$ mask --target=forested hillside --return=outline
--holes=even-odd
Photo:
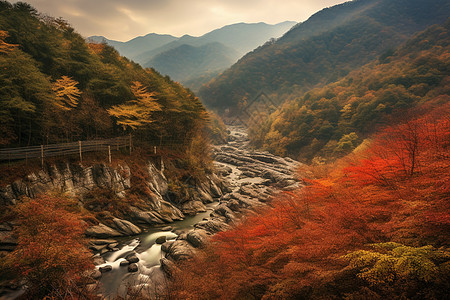
[[[27,4],[19,2],[13,5],[5,1],[0,1],[0,67],[2,71],[0,75],[0,113],[1,145],[21,146],[80,140],[121,135],[131,132],[145,140],[162,139],[185,143],[206,120],[205,109],[193,93],[152,69],[145,69],[120,55],[111,47],[104,44],[89,44],[63,20],[41,15],[33,8]]]
[[[264,91],[280,102],[288,95],[295,94],[300,96],[316,85],[323,85],[338,80],[353,70],[367,63],[404,42],[416,32],[431,25],[444,22],[450,13],[450,4],[446,0],[356,0],[322,10],[292,29],[277,41],[269,43],[248,54],[220,76],[213,79],[201,89],[199,94],[206,105],[221,111],[227,108],[236,108],[243,99],[253,99],[259,92]]]
[[[233,229],[216,235],[211,243],[194,260],[186,262],[174,276],[170,298],[221,299],[447,299],[450,287],[449,268],[450,259],[449,244],[449,163],[448,156],[450,143],[449,103],[413,114],[403,122],[386,128],[373,137],[372,143],[333,165],[302,169],[306,186],[298,191],[283,193],[273,200],[271,207],[251,215]]]
[[[289,96],[286,103],[263,122],[254,125],[251,131],[254,144],[278,154],[291,154],[307,161],[320,156],[329,158],[347,154],[360,144],[362,140],[379,127],[399,119],[404,110],[425,103],[446,103],[450,100],[449,96],[450,48],[450,20],[443,25],[435,25],[425,31],[418,34],[397,50],[383,54],[379,59],[348,75],[338,82],[308,92],[300,97],[295,94]]]

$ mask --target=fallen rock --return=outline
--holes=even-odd
[[[102,274],[102,272],[100,270],[96,269],[92,271],[90,275],[91,278],[95,280],[97,280],[101,278]]]
[[[94,251],[100,252],[102,250],[108,246],[106,245],[89,245],[89,249],[93,250]]]
[[[129,221],[120,219],[119,218],[115,218],[114,217],[113,222],[117,230],[127,235],[136,235],[141,233],[142,231],[141,229]]]
[[[219,204],[214,210],[218,215],[225,216],[225,218],[227,214],[232,214],[232,212],[230,208],[225,204]]]
[[[201,229],[197,229],[199,230],[193,230],[187,233],[187,240],[190,244],[196,248],[202,247],[205,245],[208,238],[208,235],[206,231]]]
[[[166,252],[168,252],[168,250],[174,241],[172,239],[171,241],[167,241],[161,245],[161,251]]]
[[[106,265],[104,266],[99,268],[99,271],[102,273],[110,272],[112,270],[112,266],[110,265]]]
[[[162,244],[166,242],[166,236],[161,236],[159,237],[155,240],[156,245],[157,244]]]
[[[113,239],[93,239],[95,240],[90,240],[89,242],[90,244],[99,245],[103,245],[108,244],[117,243],[117,241]]]
[[[152,224],[164,224],[164,221],[153,212],[151,211],[143,211],[135,207],[130,207],[130,211],[133,218],[137,220],[138,222]]]
[[[97,256],[96,254],[93,258],[93,261],[94,265],[100,265],[105,263],[105,261],[103,257],[97,254]]]
[[[217,219],[211,219],[213,220],[203,221],[202,221],[196,224],[195,227],[198,228],[203,229],[210,233],[215,233],[226,230],[230,228],[230,226],[224,222],[221,221]]]
[[[173,276],[178,269],[178,268],[174,262],[166,258],[162,258],[160,261],[160,267],[163,272],[170,278],[173,278]]]
[[[188,201],[184,203],[183,204],[181,208],[182,212],[187,215],[194,215],[200,212],[204,212],[206,211],[206,207],[203,203],[205,202],[199,201]]]
[[[225,204],[233,211],[238,211],[240,210],[240,206],[239,202],[235,199],[233,199],[229,201]]]
[[[136,263],[132,263],[128,265],[128,272],[130,272],[134,273],[138,271],[138,265]]]
[[[166,254],[166,258],[170,258],[174,260],[174,261],[178,261],[188,259],[193,257],[194,253],[194,248],[187,241],[183,240],[175,240],[170,246]]]
[[[86,229],[85,234],[88,236],[99,238],[106,238],[113,237],[122,236],[122,234],[111,228],[101,223],[99,225],[93,226]]]
[[[117,248],[117,247],[119,243],[115,242],[115,243],[108,244],[108,246],[107,247],[112,250],[116,248]]]
[[[136,253],[132,253],[128,254],[125,258],[129,263],[135,263],[139,262],[139,259],[136,255]]]
[[[119,265],[122,266],[127,266],[131,263],[127,260],[122,260]]]

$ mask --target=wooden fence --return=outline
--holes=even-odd
[[[40,158],[42,166],[44,163],[44,159],[50,157],[69,155],[79,155],[81,162],[82,160],[82,153],[100,151],[108,151],[109,160],[111,163],[111,151],[129,147],[131,152],[132,143],[131,136],[124,136],[110,139],[94,140],[82,141],[67,143],[45,145],[26,147],[0,149],[0,161],[23,159]]]

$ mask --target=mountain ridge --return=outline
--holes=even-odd
[[[281,99],[292,93],[301,94],[317,85],[321,85],[336,81],[346,75],[350,71],[363,65],[390,49],[397,47],[416,32],[430,25],[444,22],[450,13],[450,4],[443,0],[413,0],[409,1],[403,0],[388,1],[384,0],[360,0],[343,3],[323,10],[313,15],[306,21],[295,26],[279,39],[264,45],[247,54],[231,67],[202,87],[199,92],[202,101],[211,108],[223,111],[228,108],[235,108],[230,111],[235,112],[239,102],[253,97],[263,90]]]

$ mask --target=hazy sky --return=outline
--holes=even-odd
[[[261,22],[273,24],[288,20],[297,22],[306,20],[309,16],[321,9],[347,1],[343,0],[23,0],[36,8],[40,12],[56,17],[61,17],[68,21],[78,32],[85,36],[102,35],[110,39],[125,41],[140,35],[144,35],[148,33],[164,33],[179,36],[186,34],[198,36],[217,28],[233,23],[244,22],[250,23]]]

